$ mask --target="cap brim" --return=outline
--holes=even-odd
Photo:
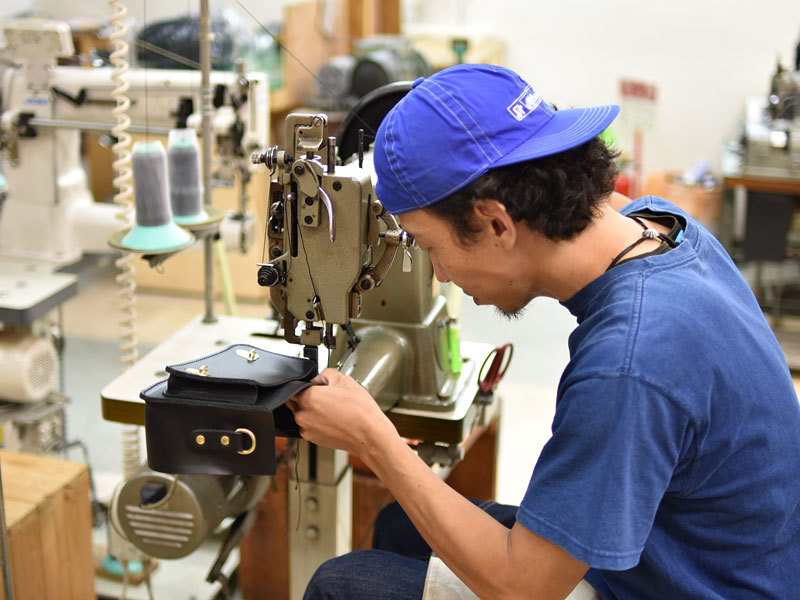
[[[551,120],[531,137],[491,165],[492,168],[513,164],[558,153],[578,146],[592,139],[604,131],[619,113],[620,107],[616,105],[607,105],[585,108],[560,110],[556,111]]]

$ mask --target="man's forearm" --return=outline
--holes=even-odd
[[[379,447],[374,445],[362,457],[371,469],[387,486],[434,552],[480,597],[497,597],[494,587],[498,582],[499,557],[504,557],[508,546],[509,530],[451,488],[432,472],[400,437],[389,440],[384,439]]]
[[[327,369],[315,380],[315,384],[287,402],[305,439],[324,446],[342,449],[360,456],[396,497],[423,537],[448,566],[476,593],[485,598],[562,598],[567,596],[587,570],[588,566],[569,556],[564,550],[517,524],[510,531],[446,485],[426,466],[398,435],[393,425],[362,386],[337,371]]]
[[[429,545],[457,576],[482,598],[564,598],[586,572],[586,566],[568,555],[560,548],[517,525],[509,530],[471,502],[456,492],[434,474],[399,436],[384,437],[377,443],[370,444],[362,457],[375,474],[385,483]]]

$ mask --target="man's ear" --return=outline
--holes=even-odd
[[[505,249],[510,249],[516,244],[517,230],[517,224],[510,216],[502,203],[494,199],[480,199],[475,202],[474,209],[474,217],[477,223],[479,223],[484,234],[489,235]]]

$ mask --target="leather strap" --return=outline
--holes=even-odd
[[[190,443],[193,448],[202,450],[230,452],[245,455],[250,454],[255,448],[256,440],[255,436],[250,430],[243,428],[239,428],[234,431],[213,429],[197,429],[192,431],[190,435]]]

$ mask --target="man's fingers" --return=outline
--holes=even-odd
[[[314,385],[327,385],[330,383],[329,379],[324,371],[319,374],[312,379],[310,383]]]
[[[336,369],[328,367],[321,372],[319,376],[325,378],[326,382],[330,384],[341,380],[346,377],[346,376]]]

